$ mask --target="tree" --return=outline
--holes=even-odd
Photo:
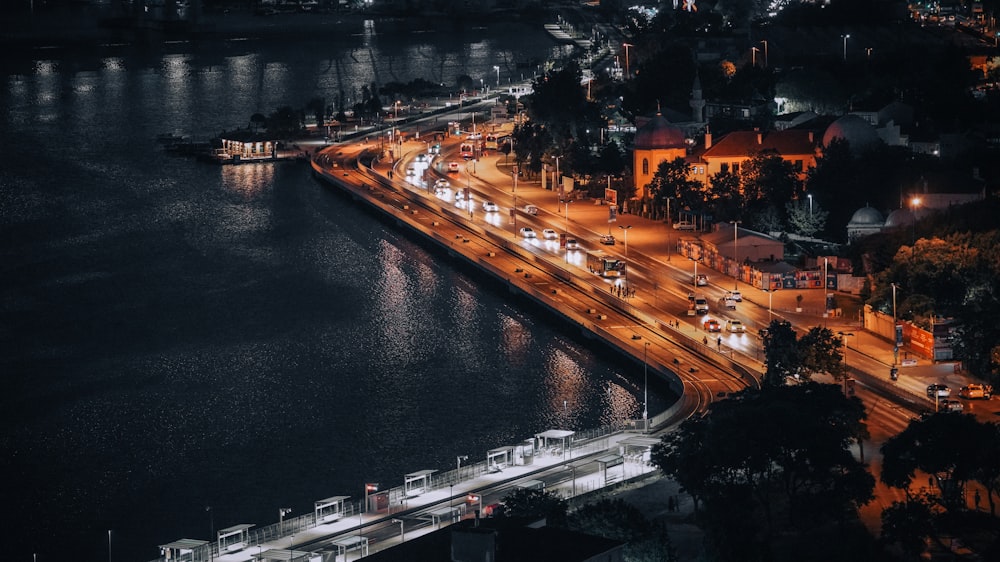
[[[794,233],[809,237],[825,228],[826,221],[828,213],[820,207],[818,203],[814,204],[797,199],[786,203],[785,208],[789,226]]]
[[[783,386],[788,377],[797,375],[800,369],[801,361],[796,333],[788,321],[775,319],[771,321],[763,338],[764,353],[766,368],[763,381],[764,386]]]
[[[665,529],[661,526],[651,522],[635,507],[619,499],[605,499],[592,503],[587,503],[569,515],[567,524],[568,528],[588,534],[625,542],[625,560],[632,562],[669,562],[678,560]]]
[[[736,219],[739,215],[739,211],[743,206],[740,190],[741,185],[739,175],[728,170],[713,175],[710,179],[711,188],[708,192],[709,203],[715,216],[720,220]]]
[[[874,479],[849,451],[865,418],[864,405],[856,398],[846,398],[837,386],[808,383],[803,385],[766,387],[760,391],[744,391],[727,400],[712,404],[708,416],[686,420],[677,431],[667,435],[652,450],[652,460],[667,474],[677,479],[684,490],[703,499],[707,513],[703,519],[711,544],[727,544],[732,550],[717,554],[730,558],[745,558],[748,551],[756,558],[769,551],[780,519],[782,530],[789,525],[809,530],[834,520],[840,522],[847,510],[871,501]],[[737,546],[730,535],[741,532]]]
[[[827,373],[831,375],[839,381],[846,375],[846,368],[843,361],[842,345],[843,341],[829,328],[814,326],[800,338],[799,345],[802,369],[804,374]]]
[[[550,492],[536,489],[518,489],[505,496],[498,507],[494,512],[494,517],[521,518],[536,519],[545,518],[548,523],[559,526],[565,524],[568,508],[566,502]]]
[[[650,183],[646,186],[654,202],[658,205],[664,205],[668,196],[677,202],[678,208],[690,207],[699,208],[704,205],[705,198],[701,183],[689,178],[689,165],[683,158],[679,157],[671,161],[661,161]]]
[[[925,548],[924,538],[933,533],[933,524],[932,501],[925,493],[904,502],[895,502],[889,507],[883,510],[881,515],[882,527],[881,539],[890,543],[899,543],[903,551],[913,557],[919,555]]]
[[[289,106],[284,106],[277,109],[267,117],[267,130],[271,133],[278,136],[290,136],[301,131],[301,122],[299,113]]]
[[[782,204],[793,199],[799,194],[801,187],[797,172],[791,162],[786,162],[776,150],[768,149],[756,153],[740,167],[740,175],[743,188],[744,203],[746,210],[755,210],[769,205]]]
[[[883,466],[880,478],[887,485],[908,491],[917,470],[934,476],[942,492],[940,503],[945,506],[958,507],[962,504],[961,492],[966,481],[975,477],[979,460],[977,456],[981,442],[987,433],[983,426],[971,415],[948,413],[937,413],[927,418],[913,421],[900,433],[888,439],[882,446]]]

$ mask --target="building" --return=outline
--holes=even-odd
[[[714,142],[711,133],[706,133],[703,150],[693,156],[692,178],[705,185],[709,185],[713,176],[722,172],[738,173],[742,164],[761,151],[772,150],[776,152],[786,161],[791,163],[803,180],[808,169],[815,166],[817,149],[813,131],[790,129],[783,131],[735,131]]]

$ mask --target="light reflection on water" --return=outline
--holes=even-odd
[[[204,505],[212,505],[217,527],[244,522],[269,525],[279,503],[306,513],[316,498],[355,493],[366,480],[399,483],[404,473],[423,468],[448,468],[457,454],[476,456],[550,428],[583,429],[638,414],[635,367],[594,353],[598,348],[487,281],[464,271],[445,255],[431,252],[310,179],[307,169],[295,163],[216,166],[165,154],[154,138],[169,131],[199,141],[248,123],[250,115],[286,105],[300,106],[315,96],[357,98],[363,85],[421,77],[453,84],[459,74],[495,78],[492,65],[557,52],[540,29],[533,33],[493,34],[480,32],[474,40],[428,33],[420,44],[384,45],[385,38],[373,34],[320,48],[233,46],[164,54],[117,54],[35,62],[1,81],[0,144],[9,152],[0,175],[1,232],[12,244],[4,248],[4,312],[11,322],[0,328],[0,345],[16,352],[1,359],[9,390],[0,403],[5,426],[0,441],[18,478],[5,480],[0,492],[17,518],[8,525],[13,559],[58,559],[71,551],[85,560],[103,557],[105,529],[116,529],[115,559],[146,560],[157,556],[156,545],[182,537],[206,537]],[[483,213],[477,207],[474,218],[505,222],[506,213]]]

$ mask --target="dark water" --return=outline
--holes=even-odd
[[[324,43],[173,45],[158,51],[106,48],[83,52],[36,53],[31,59],[5,60],[0,88],[0,339],[2,485],[5,560],[107,560],[109,529],[113,529],[113,560],[145,561],[158,556],[157,545],[181,538],[209,538],[209,504],[215,529],[240,523],[272,524],[280,506],[305,514],[317,499],[341,494],[358,497],[366,480],[398,485],[407,471],[452,467],[457,454],[479,459],[489,448],[514,443],[548,428],[584,429],[638,415],[643,391],[635,367],[596,350],[560,324],[424,248],[314,181],[303,164],[212,166],[164,154],[155,138],[172,131],[200,140],[248,122],[248,115],[377,82],[423,77],[452,84],[459,74],[489,78],[502,63],[504,78],[517,70],[503,62],[561,54],[540,29],[502,27],[458,36],[354,34]],[[666,407],[653,395],[651,411]]]

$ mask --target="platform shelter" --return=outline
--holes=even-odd
[[[159,546],[161,555],[165,560],[173,562],[196,562],[194,554],[196,550],[202,548],[209,543],[209,541],[194,539],[179,539],[172,542]]]
[[[539,447],[554,456],[561,455],[565,458],[569,456],[569,450],[571,447],[571,438],[576,432],[568,430],[558,430],[552,429],[535,435],[540,443]]]
[[[418,496],[428,491],[432,488],[432,475],[439,470],[427,469],[404,475],[404,492],[407,497],[411,497]]]
[[[619,453],[628,459],[634,460],[638,462],[647,462],[651,459],[650,455],[652,447],[661,442],[657,438],[642,436],[633,436],[624,440],[619,443]]]
[[[492,449],[487,452],[487,469],[492,472],[499,470],[513,464],[514,450],[514,446],[506,446]]]
[[[353,550],[360,550],[361,557],[369,555],[369,543],[367,537],[360,535],[351,535],[336,539],[331,543],[336,549],[336,556],[344,555],[346,560],[346,552]]]
[[[305,561],[310,560],[312,556],[312,552],[286,549],[269,549],[258,554],[253,555],[255,562],[262,562],[281,561],[286,562]]]
[[[607,485],[608,483],[617,481],[625,478],[624,465],[624,457],[620,455],[604,455],[594,460],[599,464],[599,469],[603,479],[604,485]],[[616,475],[612,474],[609,480],[609,470],[621,465],[621,473],[620,477],[616,477]]]
[[[341,518],[344,514],[344,502],[351,496],[335,496],[314,502],[314,511],[317,525],[327,522],[334,521]]]
[[[437,509],[429,512],[421,518],[430,520],[432,525],[437,528],[443,522],[454,523],[462,519],[466,505],[462,504],[457,506],[450,506]]]
[[[218,549],[220,554],[242,550],[247,547],[249,536],[248,530],[256,525],[252,524],[239,524],[218,531]]]

